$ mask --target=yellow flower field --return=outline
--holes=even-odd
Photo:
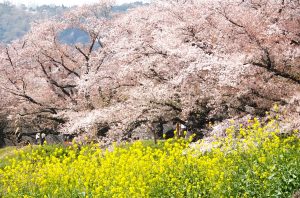
[[[147,146],[141,141],[121,146],[115,146],[113,150],[100,150],[97,145],[80,146],[75,144],[71,147],[49,146],[30,147],[18,151],[13,158],[9,158],[5,165],[0,166],[0,197],[118,197],[126,197],[130,198],[139,197],[289,197],[300,188],[300,143],[295,131],[290,134],[282,135],[275,120],[263,125],[257,119],[249,121],[249,126],[242,126],[238,129],[231,127],[227,130],[227,138],[216,137],[212,149],[203,152],[201,148],[206,145],[204,141],[197,144],[192,148],[189,141],[181,139],[177,140],[173,139],[159,142],[157,146]]]

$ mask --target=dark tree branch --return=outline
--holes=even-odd
[[[7,61],[8,60],[10,64],[10,65],[15,72],[15,67],[13,63],[12,59],[9,52],[8,48],[6,48]]]
[[[268,100],[273,102],[277,102],[281,104],[287,104],[287,102],[281,99],[272,98],[271,96],[260,94],[258,90],[252,89],[250,89],[251,93],[252,94],[257,97],[260,98]]]
[[[173,104],[170,102],[164,101],[166,102],[159,102],[151,100],[150,103],[151,103],[162,106],[167,106],[178,112],[182,112],[182,109],[174,104]]]
[[[51,60],[51,61],[60,65],[66,70],[70,73],[71,73],[78,77],[79,79],[80,77],[80,75],[76,72],[67,67],[64,62],[63,56],[59,57],[61,58],[61,61],[55,60],[56,59],[52,57],[44,52],[42,52],[42,54]]]
[[[25,93],[21,94],[13,91],[13,90],[6,89],[8,92],[14,95],[25,99],[25,100],[30,102],[39,106],[43,106],[44,105],[38,102],[30,96]]]
[[[73,102],[75,102],[70,93],[66,90],[64,89],[70,88],[74,88],[77,86],[75,85],[61,85],[56,81],[52,78],[51,77],[47,72],[44,65],[43,64],[39,59],[38,62],[40,65],[43,72],[49,81],[50,84],[58,88],[62,91],[62,93],[69,97]]]
[[[263,64],[263,63],[256,62],[252,62],[250,63],[261,68],[265,68],[267,71],[272,72],[275,76],[279,76],[292,81],[298,84],[300,84],[300,79],[292,75],[281,71],[273,67],[271,67],[268,65]]]
[[[89,58],[88,54],[84,53],[82,49],[78,46],[75,46],[75,47],[80,53],[81,54],[82,54],[88,63],[89,60]]]

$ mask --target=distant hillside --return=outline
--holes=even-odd
[[[140,2],[136,1],[138,2],[130,3],[128,5],[128,3],[117,6],[115,6],[112,8],[113,12],[125,12],[129,9],[144,5],[145,5],[144,3]]]
[[[8,3],[1,3],[0,6],[0,41],[6,43],[10,42],[13,40],[23,36],[30,28],[30,23],[34,21],[50,17],[61,13],[68,9],[67,7],[57,6],[41,6],[34,8],[28,8],[23,5],[21,6],[16,6],[12,4]]]
[[[24,5],[18,6],[12,4],[8,2],[4,3],[0,3],[0,42],[8,43],[13,40],[21,37],[29,31],[30,27],[30,23],[38,20],[48,18],[53,16],[58,15],[69,9],[68,7],[62,6],[46,5],[35,7],[31,7],[29,8]],[[124,12],[131,8],[143,5],[143,2],[134,2],[136,3],[125,4],[118,6],[114,6],[113,9],[114,12]],[[74,43],[79,38],[72,38],[72,35],[64,35],[67,39],[64,43]]]

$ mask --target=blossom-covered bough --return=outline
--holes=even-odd
[[[285,117],[291,128],[299,127],[300,73],[300,29],[299,2],[290,0],[238,0],[228,1],[212,0],[208,1],[178,0],[161,1],[157,0],[148,5],[136,8],[122,14],[115,14],[110,11],[114,2],[104,0],[95,5],[75,8],[62,16],[35,24],[30,32],[24,38],[1,48],[1,98],[4,109],[12,120],[23,119],[22,125],[29,125],[36,130],[50,130],[68,133],[79,133],[81,137],[96,138],[103,135],[108,140],[123,140],[136,136],[143,138],[147,128],[160,136],[164,129],[163,125],[178,120],[187,124],[188,129],[202,136],[208,128],[209,123],[219,123],[230,118],[239,119],[248,115],[264,117],[266,112],[276,103],[285,108]],[[69,28],[78,28],[87,33],[90,39],[88,43],[69,45],[60,42],[58,34]]]

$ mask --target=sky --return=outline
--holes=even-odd
[[[42,4],[50,5],[48,4],[62,5],[62,4],[66,6],[78,5],[90,3],[94,3],[100,1],[98,0],[0,0],[0,2],[9,1],[13,3],[14,4],[25,4],[26,6],[31,5],[44,5]],[[116,0],[117,4],[129,3],[133,2],[138,1],[148,2],[150,0]]]

